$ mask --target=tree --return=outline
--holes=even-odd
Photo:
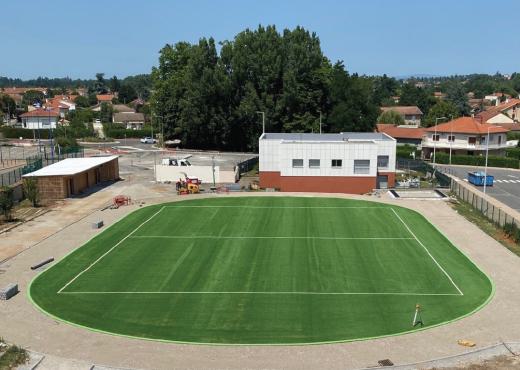
[[[13,193],[13,189],[11,187],[7,186],[2,186],[0,189],[0,210],[3,214],[6,221],[11,221],[12,217],[11,216],[12,209],[14,205]]]
[[[117,77],[115,75],[110,79],[108,87],[109,86],[111,92],[118,92],[121,86],[121,85]]]
[[[33,105],[40,105],[40,107],[45,100],[45,96],[41,91],[35,90],[29,90],[24,93],[22,100],[22,104],[26,110],[28,105]]]
[[[78,108],[87,108],[90,106],[90,102],[88,98],[89,97],[81,96],[77,96],[74,101],[74,102]]]
[[[91,91],[96,94],[105,94],[109,91],[106,85],[104,77],[104,73],[96,73],[96,79],[93,84],[92,87]]]
[[[113,109],[112,105],[105,102],[102,102],[100,108],[100,118],[101,122],[105,123],[109,123],[112,122]]]
[[[388,110],[384,112],[376,119],[378,123],[398,125],[404,125],[405,123],[404,119],[401,114],[395,111],[391,110]]]
[[[379,106],[386,105],[385,103],[393,102],[392,97],[397,94],[398,84],[395,78],[389,77],[385,74],[380,77],[376,77],[373,82],[373,103]]]
[[[402,87],[400,96],[399,105],[406,106],[417,106],[421,110],[424,115],[427,115],[431,106],[436,102],[435,98],[424,88],[416,87],[414,83],[405,83]]]
[[[23,189],[25,196],[31,203],[33,207],[37,207],[40,197],[37,180],[34,178],[25,178],[23,184]]]
[[[337,62],[333,68],[331,80],[330,97],[332,108],[327,120],[327,124],[329,132],[355,131],[360,132],[374,130],[379,110],[378,106],[373,103],[371,97],[372,88],[372,83],[370,79],[358,76],[357,73],[351,76],[345,70],[342,62]]]
[[[437,118],[445,117],[447,119],[456,118],[460,116],[457,108],[452,102],[448,101],[439,100],[436,104],[432,106],[428,114],[424,118],[422,123],[426,126],[430,126],[435,125]]]
[[[130,102],[136,99],[137,98],[137,94],[134,88],[130,85],[126,84],[122,84],[119,90],[118,99],[121,102],[125,104]]]
[[[6,115],[8,114],[11,116],[16,113],[16,102],[9,95],[0,93],[0,111]]]
[[[470,107],[468,102],[468,98],[463,86],[459,83],[451,83],[446,92],[446,100],[447,100],[454,104],[458,111],[458,115],[464,116],[470,114]]]

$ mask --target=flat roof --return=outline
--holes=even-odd
[[[58,176],[68,176],[78,174],[118,158],[117,154],[110,156],[91,157],[81,158],[68,158],[33,172],[23,175],[23,177],[35,177]]]
[[[275,140],[298,141],[314,141],[319,142],[332,141],[330,142],[339,141],[394,141],[394,139],[383,133],[363,132],[346,132],[342,133],[328,133],[324,134],[314,133],[265,133],[259,138],[262,140]]]

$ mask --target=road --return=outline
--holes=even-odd
[[[520,212],[520,170],[508,169],[488,168],[487,174],[494,176],[494,186],[486,188],[486,194],[500,201],[510,207]],[[484,171],[483,167],[451,165],[436,165],[437,169],[441,171],[455,176],[467,182],[467,176],[468,172],[477,171]],[[483,186],[475,186],[481,191],[483,191]]]

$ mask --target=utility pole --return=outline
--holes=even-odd
[[[262,133],[265,133],[265,112],[263,111],[258,111],[255,113],[263,115],[262,116]]]
[[[322,134],[322,113],[323,112],[319,111],[320,116],[319,117],[319,133]]]
[[[489,126],[487,130],[486,149],[485,164],[484,179],[483,190],[484,194],[486,193],[487,175],[488,158],[489,144],[490,132],[490,128]]]

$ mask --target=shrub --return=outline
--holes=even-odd
[[[105,136],[118,139],[125,138],[140,138],[144,137],[151,136],[151,129],[146,127],[141,130],[133,130],[124,128],[116,127],[112,125],[104,125],[104,132]]]
[[[420,158],[420,151],[414,146],[407,144],[403,145],[397,145],[396,150],[396,157],[398,158],[413,159],[412,155],[410,154],[415,151],[415,157],[416,159]]]
[[[488,166],[492,167],[513,168],[518,169],[520,166],[520,161],[515,158],[504,157],[494,156],[488,156]],[[454,155],[452,156],[451,164],[465,165],[478,166],[485,166],[485,156]],[[436,154],[436,163],[441,164],[449,164],[449,154],[438,152]]]
[[[35,138],[48,139],[50,135],[48,129],[43,129],[37,130],[20,128],[4,126],[0,128],[0,132],[3,134],[4,138],[18,138],[22,137],[24,139],[31,139]]]
[[[40,196],[38,186],[37,180],[33,178],[25,178],[23,185],[23,189],[25,197],[31,202],[33,207],[37,207],[39,200]]]

